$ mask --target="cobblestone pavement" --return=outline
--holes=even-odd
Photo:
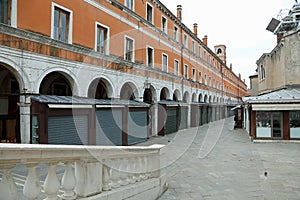
[[[177,133],[161,137],[155,137],[140,145],[162,144],[166,145],[162,152],[162,157],[161,162],[164,167],[162,171],[167,174],[168,190],[161,196],[160,200],[169,200],[178,199],[182,200],[203,199],[231,199],[264,199],[273,200],[300,199],[300,143],[252,143],[246,131],[242,129],[233,130],[232,126],[233,118],[228,118],[199,127],[180,131]]]

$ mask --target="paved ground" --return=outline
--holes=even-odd
[[[163,172],[167,174],[167,180],[169,184],[169,189],[161,196],[160,200],[169,200],[178,199],[182,200],[201,199],[231,199],[229,200],[238,199],[266,199],[271,200],[300,199],[300,143],[252,143],[245,130],[240,129],[236,130],[232,130],[232,118],[226,120],[222,120],[200,127],[181,131],[175,134],[169,135],[162,137],[156,137],[140,145],[147,145],[157,143],[167,145],[162,151],[162,158],[161,163],[164,167]]]

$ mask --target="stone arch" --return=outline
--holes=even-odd
[[[193,93],[192,98],[192,102],[197,102],[197,94],[195,93]]]
[[[52,84],[55,84],[55,79],[58,78],[62,78],[57,82],[66,82],[64,83],[68,84],[69,90],[71,90],[70,95],[77,96],[79,96],[80,92],[80,91],[77,79],[76,81],[76,76],[70,71],[65,69],[59,68],[51,68],[53,69],[44,72],[40,77],[37,82],[36,87],[38,87],[37,92],[38,90],[41,94],[48,93],[44,91],[47,89],[47,86],[51,87],[49,86]],[[46,88],[42,88],[42,87],[46,87]],[[66,86],[61,86],[64,87]]]
[[[113,97],[113,88],[110,82],[110,81],[105,78],[95,78],[95,79],[91,81],[89,85],[88,92],[87,96],[90,98],[101,99],[108,99]]]
[[[68,96],[73,96],[72,87],[73,89],[74,82],[67,74],[60,72],[51,72],[45,76],[40,85],[39,92],[41,94],[49,95]]]
[[[180,92],[177,88],[173,93],[173,100],[175,101],[179,101],[181,98]]]
[[[204,94],[200,93],[198,98],[198,102],[203,102],[203,95]]]
[[[208,100],[208,95],[205,95],[204,97],[204,101],[205,103],[209,103]]]
[[[151,85],[150,88],[145,88],[144,91],[143,98],[143,102],[150,104],[156,103],[155,102],[157,98],[156,91],[154,87],[154,86]]]
[[[120,94],[120,99],[130,100],[134,100],[138,98],[139,96],[139,95],[136,85],[131,82],[127,82],[121,87]]]
[[[190,103],[190,96],[188,92],[186,91],[184,94],[183,98],[183,102],[188,103]]]
[[[168,89],[168,88],[165,87],[161,89],[160,96],[160,100],[169,100],[170,98],[170,93]]]

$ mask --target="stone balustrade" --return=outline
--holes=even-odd
[[[154,145],[147,147],[108,147],[61,145],[41,145],[19,144],[0,144],[0,169],[2,175],[0,185],[0,200],[16,200],[25,197],[30,200],[41,199],[51,200],[62,199],[138,199],[156,199],[166,188],[165,176],[160,174],[160,149],[164,146],[160,145]],[[17,187],[15,179],[11,172],[19,165],[26,165],[26,180],[20,193],[20,186]],[[45,166],[42,171],[45,171],[44,174],[38,174],[36,168],[42,164]],[[56,173],[59,167],[61,174]]]

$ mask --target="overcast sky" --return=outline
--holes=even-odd
[[[251,0],[247,1],[233,0],[209,0],[205,1],[199,0],[160,0],[166,7],[176,15],[176,11],[177,5],[182,5],[182,13],[183,23],[193,31],[193,23],[198,23],[198,36],[201,40],[205,34],[208,36],[208,45],[213,51],[215,45],[222,44],[226,45],[227,49],[227,67],[231,62],[233,66],[233,70],[236,74],[241,73],[242,79],[246,79],[246,82],[249,88],[249,76],[255,74],[256,62],[263,53],[269,53],[276,45],[276,36],[272,33],[266,30],[266,28],[272,17],[277,17],[281,10],[291,9],[295,2],[295,0]]]

